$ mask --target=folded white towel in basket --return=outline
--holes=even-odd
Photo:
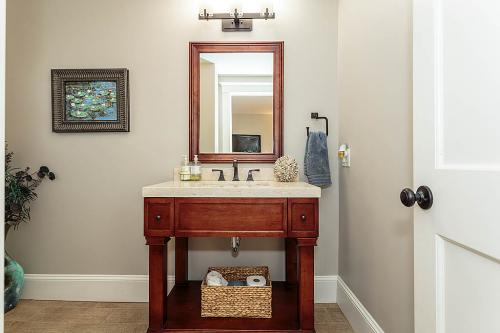
[[[207,285],[210,286],[226,286],[228,285],[228,281],[224,279],[224,277],[219,272],[215,271],[210,271],[207,275],[206,279],[207,281]]]

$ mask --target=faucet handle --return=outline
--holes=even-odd
[[[260,169],[252,169],[248,171],[247,181],[254,181],[253,176],[253,174],[251,173],[256,172],[260,172]]]
[[[232,167],[233,165],[233,179],[231,180],[235,181],[239,181],[238,164],[238,160],[234,159],[233,162]]]
[[[224,172],[222,169],[212,169],[212,172],[219,172],[219,176],[218,181],[225,181]]]

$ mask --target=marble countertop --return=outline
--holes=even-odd
[[[142,191],[143,197],[214,197],[237,198],[303,198],[317,198],[321,197],[321,188],[308,184],[304,182],[295,182],[285,183],[273,181],[255,181],[251,182],[243,181],[189,181],[185,182],[177,181],[170,181],[143,187]]]

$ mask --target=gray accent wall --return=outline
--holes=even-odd
[[[316,275],[336,275],[338,271],[338,171],[335,156],[338,135],[337,126],[337,0],[291,0],[275,2],[276,20],[254,22],[254,31],[250,33],[222,33],[220,22],[198,21],[199,1],[173,0],[7,0],[7,122],[7,138],[10,148],[16,152],[15,164],[19,166],[47,164],[57,172],[56,182],[43,184],[38,191],[39,198],[32,207],[32,221],[10,234],[6,249],[25,267],[26,273],[47,274],[147,274],[147,249],[143,235],[143,204],[140,187],[172,179],[172,169],[180,164],[182,155],[188,152],[188,41],[284,40],[285,44],[285,83],[284,109],[285,153],[295,157],[302,166],[307,127],[324,125],[310,119],[309,112],[319,112],[331,119],[330,152],[335,185],[323,192],[321,203],[320,240],[316,252]],[[126,67],[130,70],[131,133],[103,133],[57,134],[51,132],[50,68],[101,68]],[[284,275],[283,241],[243,239],[241,256],[236,260],[232,259],[228,239],[198,239],[191,242],[190,276],[198,279],[209,265],[268,264],[274,279],[282,279]],[[169,266],[172,275],[173,263],[170,259]]]
[[[348,143],[352,149],[351,168],[340,170],[340,247],[339,252],[340,276],[359,299],[386,333],[409,333],[414,331],[413,314],[413,227],[412,210],[402,206],[398,198],[402,188],[412,186],[412,59],[411,0],[341,0],[339,7],[339,45],[340,143]]]

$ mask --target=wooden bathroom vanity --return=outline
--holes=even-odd
[[[168,182],[143,188],[144,204],[144,233],[149,249],[149,332],[314,332],[314,250],[319,232],[318,199],[321,193],[319,188],[304,183],[248,182]],[[284,239],[286,246],[286,281],[272,281],[272,305],[273,315],[271,319],[225,318],[201,318],[200,281],[188,281],[188,237],[271,237]],[[167,296],[167,243],[175,236],[175,285]]]

